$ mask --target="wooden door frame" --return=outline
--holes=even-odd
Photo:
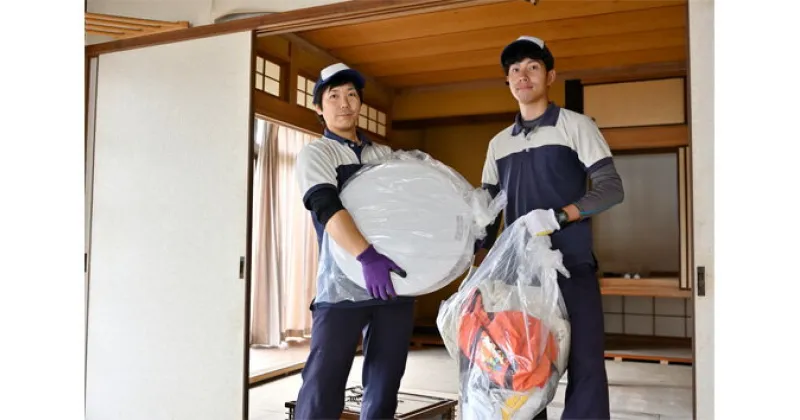
[[[183,30],[161,33],[85,46],[86,59],[108,53],[177,42],[250,30],[259,35],[271,35],[317,29],[368,22],[404,16],[496,3],[501,3],[515,0],[384,0],[379,2],[368,0],[353,0],[344,2],[237,20],[222,23],[194,27]],[[691,63],[686,68],[687,78],[687,113],[691,114]],[[696,382],[695,375],[692,387],[693,399],[693,414],[697,417]],[[694,130],[692,130],[692,118],[689,118],[690,144],[694,143]],[[687,45],[688,50],[691,44],[691,27],[687,24],[687,34],[690,41]],[[693,303],[697,300],[696,284],[693,284]],[[697,322],[697,313],[693,313],[695,326]],[[696,358],[697,350],[693,343],[693,352]],[[696,362],[693,366],[693,374],[696,375]],[[687,15],[691,6],[687,3]],[[697,217],[693,222],[697,226]],[[695,207],[691,212],[696,213]],[[698,279],[692,278],[693,283]]]
[[[715,350],[713,325],[715,292],[714,245],[714,180],[713,171],[714,149],[714,89],[713,58],[714,40],[714,0],[699,0],[687,2],[687,68],[686,105],[689,134],[689,150],[686,157],[691,161],[689,171],[691,194],[689,209],[690,216],[691,265],[690,276],[692,294],[693,320],[692,351],[693,355],[692,374],[692,390],[693,418],[712,418],[714,413],[714,397],[713,362]],[[703,389],[704,396],[702,408],[698,410],[698,379],[704,375],[708,389]],[[707,364],[698,373],[698,353]],[[704,269],[702,283],[699,278],[699,267]],[[698,341],[698,324],[704,325]],[[698,323],[698,314],[705,320]]]

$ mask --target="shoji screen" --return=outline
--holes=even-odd
[[[240,274],[240,258],[246,256],[249,149],[251,119],[251,32],[243,32],[107,54],[99,57],[95,123],[93,201],[90,262],[87,361],[87,420],[126,419],[243,419],[246,375],[245,358],[245,277]]]

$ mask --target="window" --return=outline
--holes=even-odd
[[[267,125],[269,122],[261,118],[255,117],[254,144],[254,159],[256,159],[263,146],[263,143],[266,137],[267,133]]]
[[[313,103],[313,91],[316,81],[305,77],[298,74],[297,79],[297,97],[296,99],[297,105],[308,108],[308,109],[315,110]]]
[[[361,108],[359,120],[359,127],[382,136],[386,136],[386,114],[364,103]]]
[[[280,90],[281,68],[278,64],[272,62],[260,56],[256,56],[255,83],[255,88],[259,90],[275,96],[280,96]]]

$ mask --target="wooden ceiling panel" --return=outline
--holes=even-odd
[[[686,0],[657,1],[653,0],[621,0],[609,1],[587,0],[543,0],[536,6],[524,1],[515,1],[416,15],[352,25],[341,26],[301,32],[301,36],[319,47],[330,50],[369,44],[375,44],[424,37],[487,29],[496,27],[529,24],[551,20],[574,18],[637,10],[642,10],[686,4]]]
[[[439,55],[458,52],[495,48],[498,53],[504,45],[523,34],[537,35],[549,43],[567,39],[595,37],[665,29],[686,29],[686,7],[682,5],[616,13],[541,22],[535,25],[527,24],[505,26],[462,33],[454,33],[431,37],[426,37],[383,43],[333,49],[331,53],[352,65],[410,58]]]
[[[687,53],[685,47],[670,47],[664,48],[581,56],[556,59],[556,70],[562,79],[568,75],[582,72],[587,74],[594,72],[598,73],[607,72],[611,69],[628,69],[638,66],[649,66],[662,63],[667,63],[671,66],[685,62]],[[499,85],[504,82],[502,67],[497,63],[492,65],[486,65],[454,70],[445,70],[381,77],[377,79],[383,83],[399,88],[419,86],[448,84],[478,80],[496,79]]]
[[[108,36],[117,39],[123,39],[130,38],[158,33],[185,29],[189,27],[189,21],[184,21],[172,22],[112,15],[85,12],[85,34]]]
[[[584,57],[644,50],[686,46],[686,33],[684,28],[677,28],[637,33],[633,33],[587,38],[570,39],[552,42],[549,47],[556,58],[556,68],[570,70],[571,63]],[[397,76],[407,74],[432,72],[494,65],[501,74],[499,61],[500,47],[475,51],[456,52],[424,57],[393,60],[364,64],[357,66],[359,70],[376,77]]]

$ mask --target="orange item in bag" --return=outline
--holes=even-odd
[[[459,328],[459,347],[470,362],[488,375],[491,381],[500,387],[519,392],[525,392],[537,387],[542,387],[548,382],[559,351],[554,336],[540,320],[521,311],[513,310],[488,313],[484,309],[481,292],[476,289],[462,313]]]

